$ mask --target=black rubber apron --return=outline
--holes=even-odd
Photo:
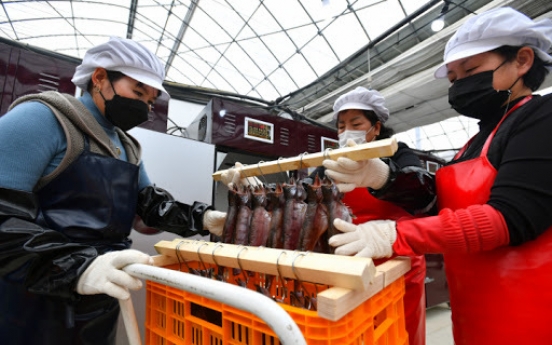
[[[62,232],[76,243],[89,244],[101,253],[129,248],[131,243],[128,238],[136,211],[138,188],[139,166],[110,157],[102,156],[89,151],[87,140],[82,154],[57,177],[36,193],[40,201],[41,212],[37,220],[39,225]],[[1,281],[0,288],[3,302],[2,311],[6,324],[0,326],[1,335],[1,339],[8,339],[10,344],[68,345],[73,344],[115,344],[115,339],[119,309],[117,300],[106,295],[82,296],[73,306],[50,297],[29,293],[20,285],[14,285]],[[32,325],[27,324],[29,319],[34,321]],[[56,336],[44,339],[44,335]]]

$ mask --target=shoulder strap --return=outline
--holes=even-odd
[[[138,165],[141,159],[141,147],[137,139],[134,138],[134,137],[118,128],[116,128],[117,133],[124,147],[127,155],[127,159],[130,163]]]
[[[67,141],[67,151],[59,166],[51,173],[41,178],[34,189],[38,190],[55,178],[71,164],[82,152],[84,148],[84,135],[90,139],[90,150],[98,154],[118,158],[117,150],[103,129],[98,123],[94,117],[80,101],[71,95],[63,94],[53,91],[49,91],[38,94],[27,95],[19,98],[10,106],[10,109],[18,104],[27,101],[37,101],[43,103],[53,112],[64,131]],[[127,153],[128,161],[133,164],[138,164],[140,160],[141,150],[137,141],[129,135],[120,130],[116,130],[124,145]]]

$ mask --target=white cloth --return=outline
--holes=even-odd
[[[390,169],[388,165],[378,158],[360,161],[354,161],[345,157],[340,157],[336,160],[324,160],[323,164],[326,169],[325,174],[333,179],[336,183],[338,189],[343,193],[351,191],[358,187],[369,187],[376,190],[384,186],[389,176]]]
[[[81,65],[77,66],[72,81],[77,86],[84,90],[86,90],[92,74],[96,68],[100,67],[110,71],[116,71],[163,92],[168,97],[169,95],[162,85],[165,78],[165,69],[159,58],[138,42],[128,39],[116,37],[111,37],[109,41],[91,48],[87,50],[82,61]]]
[[[334,254],[341,255],[352,255],[373,258],[382,258],[392,256],[393,252],[392,246],[396,239],[396,222],[389,220],[376,220],[357,225],[338,219],[334,219],[334,226],[343,233],[332,236],[329,240],[330,246],[337,247]]]
[[[435,78],[447,78],[447,64],[471,56],[490,51],[503,46],[530,46],[543,61],[552,63],[552,57],[548,53],[552,44],[552,22],[549,18],[535,22],[524,14],[509,7],[502,7],[486,11],[470,18],[464,23],[448,41],[444,53],[444,62],[434,73]]]
[[[333,108],[334,112],[333,118],[335,121],[340,111],[351,109],[368,110],[374,111],[381,123],[385,123],[389,117],[389,111],[385,106],[385,101],[383,96],[377,90],[370,90],[363,87],[357,87],[357,88],[338,97],[334,104]]]
[[[77,283],[76,290],[79,294],[84,295],[106,294],[115,298],[125,300],[130,297],[129,290],[139,290],[142,286],[142,282],[138,279],[121,270],[126,266],[135,263],[147,264],[149,265],[153,264],[152,258],[148,255],[139,251],[131,249],[126,250],[109,252],[99,256],[92,262],[80,277]]]
[[[205,212],[203,220],[203,225],[206,230],[209,230],[210,233],[217,236],[221,236],[222,234],[227,214],[223,212],[213,210],[209,210]]]
[[[235,184],[239,188],[239,186],[250,186],[248,185],[257,186],[262,186],[262,182],[258,178],[254,177],[247,177],[241,178],[241,171],[244,166],[241,162],[236,162],[233,168],[228,169],[221,174],[221,182],[225,184],[231,190]]]

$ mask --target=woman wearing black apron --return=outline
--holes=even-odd
[[[140,144],[125,132],[147,120],[152,105],[163,92],[164,68],[158,58],[138,43],[127,39],[113,38],[107,42],[88,50],[73,77],[72,82],[86,92],[79,98],[53,92],[25,96],[17,100],[0,120],[0,296],[2,307],[0,318],[0,344],[115,344],[119,308],[117,299],[129,299],[129,290],[140,289],[141,281],[125,273],[121,268],[132,263],[151,263],[150,256],[132,249],[129,235],[132,228],[145,233],[168,231],[184,236],[222,232],[225,214],[199,202],[189,205],[178,202],[166,191],[151,184],[140,156]]]

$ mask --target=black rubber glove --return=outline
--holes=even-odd
[[[209,230],[204,230],[203,221],[203,215],[208,210],[212,210],[212,207],[204,203],[196,202],[192,205],[188,205],[174,200],[173,196],[167,191],[161,188],[154,186],[149,186],[140,191],[138,199],[137,214],[141,217],[143,222],[148,226],[159,230],[166,231],[185,237],[192,236],[198,234],[203,236],[209,234]]]

